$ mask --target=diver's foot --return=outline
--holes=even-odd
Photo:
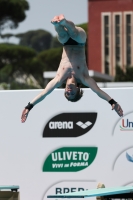
[[[55,25],[58,23],[59,23],[59,16],[55,16],[51,21],[52,24]]]
[[[52,24],[55,25],[64,25],[65,23],[65,18],[63,14],[58,15],[60,16],[55,16],[51,21]]]
[[[62,14],[61,13],[58,17],[59,19],[59,23],[62,24],[65,22],[65,16]]]

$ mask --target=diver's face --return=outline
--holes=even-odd
[[[78,89],[76,79],[75,80],[74,76],[71,76],[67,79],[66,84],[65,93],[66,97],[70,100],[75,98],[75,96],[77,93]]]
[[[71,84],[73,83],[69,84],[66,84],[65,93],[66,97],[69,99],[74,99],[76,94],[77,94],[78,88],[78,87],[74,85],[76,84]]]

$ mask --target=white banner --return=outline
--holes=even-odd
[[[105,101],[101,99],[93,92],[89,89],[84,89],[84,94],[81,100],[75,103],[67,101],[64,96],[64,90],[60,89],[55,90],[40,103],[31,110],[25,124],[21,123],[21,115],[23,108],[42,90],[8,91],[0,91],[0,119],[1,123],[0,128],[0,185],[20,185],[20,199],[29,200],[43,200],[47,198],[47,194],[52,195],[61,192],[79,191],[79,188],[86,189],[96,188],[99,182],[104,183],[106,187],[111,187],[127,185],[132,185],[133,181],[132,173],[133,163],[133,88],[105,89],[104,90],[122,106],[124,113],[124,117],[120,118],[115,111],[111,111],[111,106]]]

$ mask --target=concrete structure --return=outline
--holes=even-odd
[[[124,71],[126,66],[133,66],[133,56],[131,56],[133,53],[133,0],[89,0],[88,6],[89,14],[89,37],[88,50],[89,70],[93,70],[96,71],[113,76],[115,76],[115,67],[120,66]]]
[[[99,82],[97,83],[100,88],[113,88],[118,87],[116,88],[123,87],[133,87],[133,82],[109,82],[112,81],[112,77],[108,75],[104,74],[102,74],[98,72],[91,70],[88,71],[90,76],[91,77],[95,79],[98,79],[100,81],[101,79],[101,82]],[[45,87],[46,85],[49,81],[55,77],[56,73],[56,71],[47,71],[43,73],[44,81],[45,81],[44,83]]]
[[[104,81],[108,82],[106,81],[112,81],[113,79],[113,77],[106,74],[102,74],[102,73],[91,70],[88,70],[88,72],[90,76],[91,77],[95,79],[97,81],[106,82]],[[43,74],[44,81],[44,85],[45,87],[47,83],[56,76],[56,71],[45,71]]]

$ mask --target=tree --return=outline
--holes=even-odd
[[[45,64],[45,68],[44,71],[56,71],[58,68],[60,63],[62,51],[62,47],[60,48],[53,48],[46,51],[44,51],[39,54],[37,55],[39,56],[37,56],[40,61],[41,59],[41,62]]]
[[[127,66],[126,69],[126,81],[133,81],[133,67],[131,67]]]
[[[25,11],[28,10],[29,10],[29,5],[27,1],[25,0],[0,0],[0,34],[1,36],[1,31],[6,28],[9,27],[12,29],[15,28],[17,28],[19,23],[23,21],[26,17]]]
[[[44,30],[43,30],[39,29],[41,30],[29,31],[27,32],[22,34],[18,34],[15,36],[20,38],[20,40],[19,44],[25,46],[27,46],[34,49],[38,52],[49,49],[51,47],[52,35],[48,32]]]
[[[27,61],[27,66],[29,67],[26,67],[30,70],[28,72],[26,71],[28,74],[32,74],[37,81],[41,87],[44,87],[44,84],[43,73],[46,69],[46,64],[40,59],[36,56],[37,57],[34,57],[31,59]]]
[[[116,75],[114,80],[116,81],[114,82],[120,82],[118,81],[123,82],[125,81],[125,74],[122,69],[118,66],[116,66]]]
[[[8,39],[13,36],[14,36],[14,34],[8,33],[6,34],[1,35],[2,40],[3,39],[7,38]]]
[[[88,23],[82,23],[84,24],[75,25],[78,26],[84,29],[87,35],[88,31]]]
[[[53,37],[51,44],[51,48],[55,48],[62,47],[62,44],[58,41],[57,37]]]
[[[10,64],[14,66],[15,69],[15,66],[19,64],[19,66],[23,66],[23,68],[26,68],[23,63],[24,63],[28,60],[36,56],[36,54],[35,50],[32,49],[27,47],[23,47],[18,45],[16,45],[0,44],[0,69],[4,66],[8,64]]]
[[[45,64],[42,60],[37,57],[37,54],[35,50],[30,48],[17,45],[0,44],[0,82],[5,82],[9,84],[10,84],[11,88],[15,90],[15,87],[20,89],[35,88],[43,87],[44,86],[43,77],[43,73],[46,69],[46,65]],[[18,82],[18,87],[17,85]]]
[[[114,80],[116,81],[114,82],[122,82],[133,81],[133,67],[127,66],[126,67],[126,71],[124,72],[118,65],[116,68],[116,75]]]
[[[12,79],[15,72],[18,71],[22,73],[30,74],[30,70],[28,64],[36,55],[36,52],[32,49],[26,47],[22,47],[17,45],[12,45],[0,44],[0,79],[1,79],[0,81],[4,81],[3,79],[5,78],[5,81],[9,80],[8,81]]]

